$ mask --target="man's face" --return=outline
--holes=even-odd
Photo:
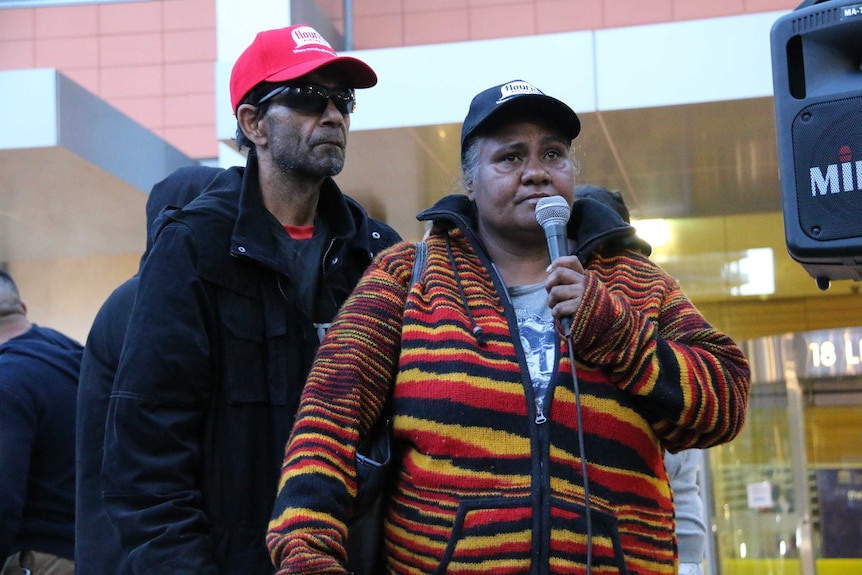
[[[569,153],[570,142],[557,130],[532,120],[518,120],[503,125],[482,136],[479,142],[479,162],[476,176],[467,194],[476,204],[481,234],[504,244],[510,242],[544,242],[544,234],[535,217],[535,207],[540,198],[557,195],[563,196],[571,206],[574,191],[574,165]]]
[[[347,136],[350,122],[350,114],[340,112],[330,99],[322,113],[293,108],[286,104],[286,99],[275,97],[267,110],[262,122],[268,135],[267,149],[274,162],[281,170],[299,173],[312,177],[334,176],[342,171],[345,160]],[[325,71],[317,71],[290,82],[291,86],[312,85],[328,89],[345,87],[335,73]]]

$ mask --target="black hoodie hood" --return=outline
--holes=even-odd
[[[149,194],[146,205],[146,221],[147,237],[146,250],[142,258],[141,263],[145,260],[153,244],[158,218],[164,211],[183,207],[203,193],[216,176],[225,170],[221,168],[204,166],[189,166],[179,168],[162,180],[154,185]]]
[[[83,350],[82,344],[55,330],[33,324],[28,331],[9,340],[0,346],[0,355],[6,361],[15,361],[19,359],[34,359],[52,365],[58,370],[68,375],[69,379],[77,382]]]

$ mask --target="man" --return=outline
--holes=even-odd
[[[166,214],[142,271],[108,410],[101,482],[106,509],[136,574],[271,574],[273,569],[263,542],[276,491],[279,467],[305,377],[322,335],[375,253],[401,239],[392,229],[369,218],[359,205],[342,194],[332,179],[344,166],[347,134],[355,101],[354,89],[374,86],[376,73],[359,59],[338,56],[314,29],[302,25],[261,32],[237,60],[230,79],[231,103],[238,122],[237,142],[249,150],[247,165],[219,173],[206,192],[183,209]]]
[[[31,323],[27,317],[27,308],[12,277],[0,269],[0,551],[0,552],[0,562],[4,562],[3,575],[18,574],[29,568],[34,574],[67,575],[73,574],[75,461],[74,430],[76,388],[83,346],[55,330]]]
[[[133,304],[139,276],[136,274],[113,291],[98,312],[90,330],[84,350],[78,386],[76,425],[75,570],[77,575],[101,575],[125,572],[127,559],[122,551],[116,533],[105,512],[100,483],[106,413],[120,354]],[[199,195],[222,169],[211,167],[195,166],[181,168],[153,186],[146,204],[147,246],[141,261],[142,266],[150,250],[159,215],[167,207],[182,207]]]

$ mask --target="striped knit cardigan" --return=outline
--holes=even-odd
[[[409,288],[415,245],[404,242],[379,255],[348,300],[322,344],[303,393],[295,428],[286,450],[279,491],[267,541],[278,574],[344,573],[346,523],[356,491],[354,456],[356,446],[391,397],[398,465],[388,503],[383,542],[389,574],[584,574],[588,554],[584,483],[578,437],[583,432],[591,523],[592,574],[670,575],[676,572],[673,503],[663,463],[663,448],[707,447],[731,440],[743,425],[750,375],[743,352],[727,337],[709,325],[686,298],[675,281],[639,251],[619,248],[588,256],[582,248],[613,244],[614,237],[633,233],[591,199],[588,213],[572,214],[587,278],[583,301],[573,322],[573,345],[580,389],[583,429],[578,428],[567,340],[559,337],[560,352],[545,404],[547,421],[537,422],[530,374],[523,357],[515,316],[501,283],[472,232],[462,199],[446,199],[429,215],[458,225],[428,240],[428,264],[419,281]]]

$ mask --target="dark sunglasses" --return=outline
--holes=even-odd
[[[355,93],[353,89],[347,88],[329,88],[312,84],[295,86],[280,86],[271,91],[258,101],[258,105],[270,100],[303,113],[312,114],[322,114],[326,109],[330,100],[334,103],[339,112],[346,115],[354,112],[356,106]]]

